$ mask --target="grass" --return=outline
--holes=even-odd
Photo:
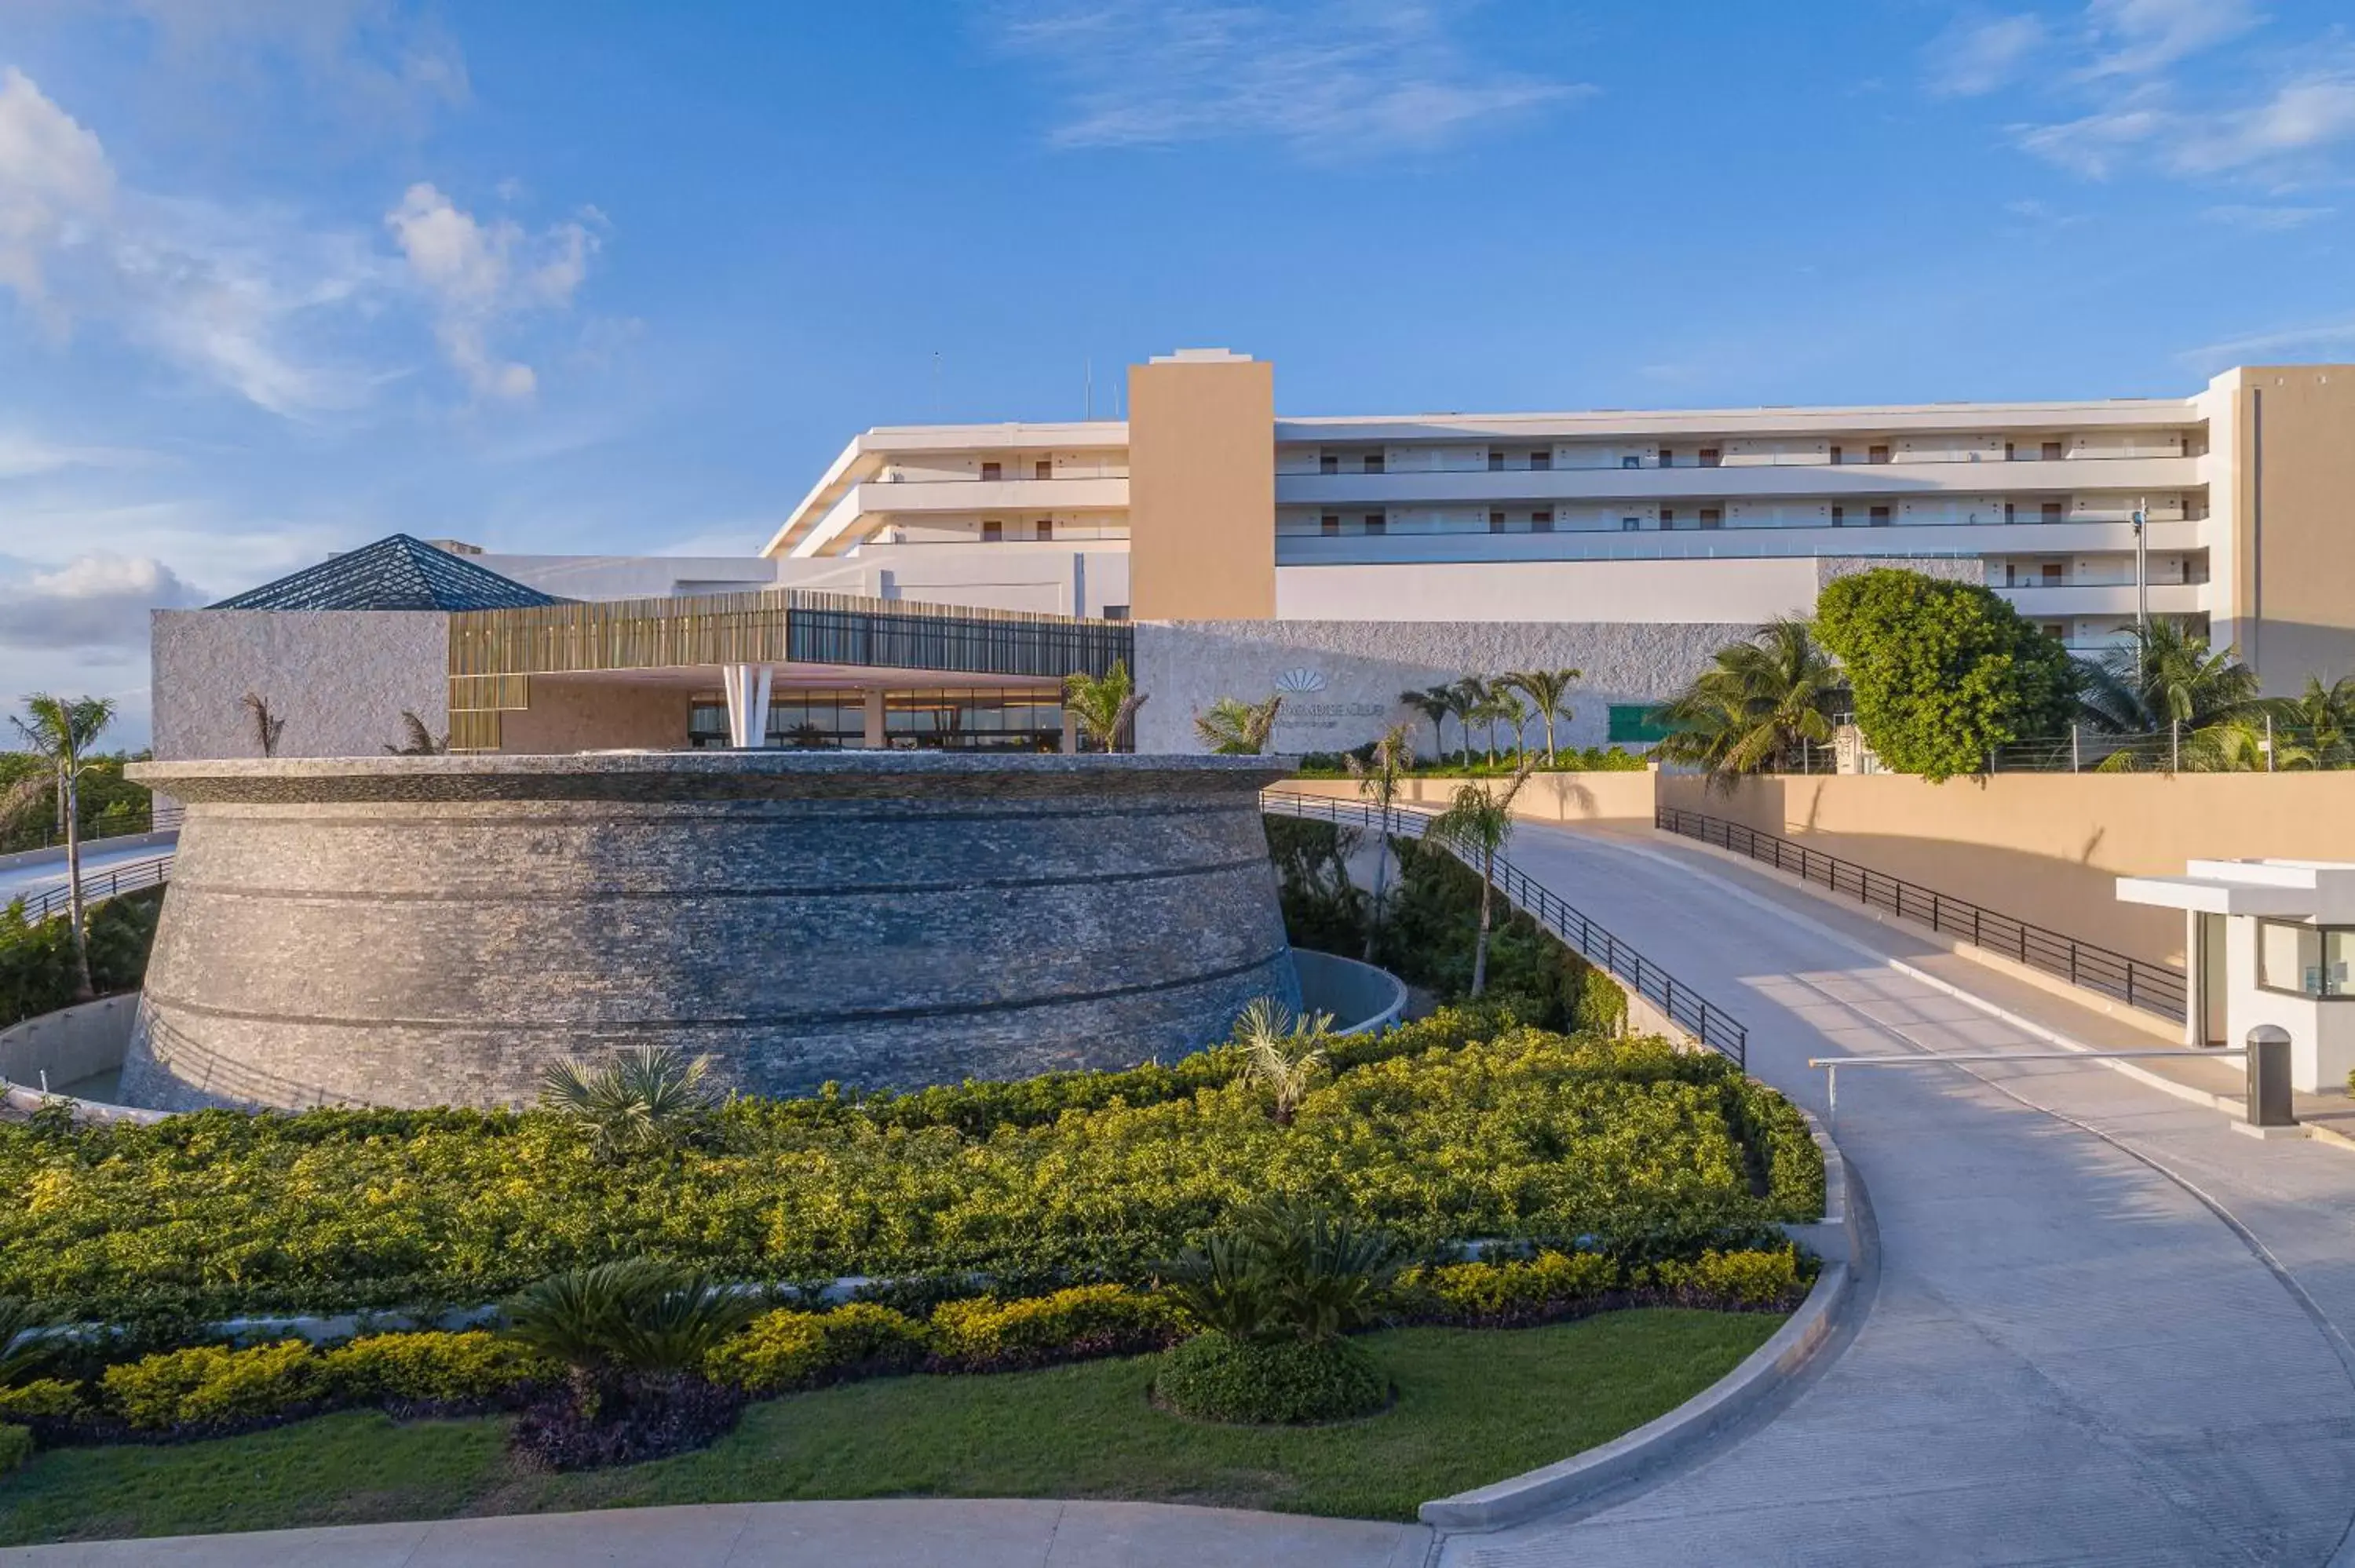
[[[1007,1375],[882,1379],[753,1404],[736,1433],[703,1452],[608,1472],[559,1477],[518,1468],[505,1453],[503,1419],[395,1423],[378,1412],[346,1412],[251,1435],[177,1446],[69,1448],[44,1454],[0,1484],[0,1544],[657,1504],[914,1496],[1098,1498],[1180,1502],[1407,1520],[1421,1501],[1497,1480],[1597,1445],[1666,1412],[1721,1377],[1780,1326],[1775,1315],[1643,1308],[1527,1330],[1407,1328],[1363,1340],[1400,1385],[1395,1406],[1363,1421],[1320,1428],[1260,1429],[1196,1425],[1152,1408],[1145,1397],[1154,1357],[1107,1361]]]

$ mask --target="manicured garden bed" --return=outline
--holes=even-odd
[[[883,1496],[1043,1496],[1179,1501],[1369,1518],[1410,1519],[1417,1503],[1568,1457],[1661,1414],[1720,1378],[1779,1327],[1780,1315],[1650,1308],[1522,1330],[1407,1328],[1361,1338],[1399,1385],[1395,1406],[1367,1420],[1324,1427],[1235,1428],[1188,1422],[1156,1409],[1144,1398],[1155,1358],[1121,1358],[983,1377],[891,1376],[757,1403],[733,1434],[701,1452],[613,1470],[557,1476],[520,1467],[505,1447],[506,1416],[397,1423],[379,1412],[349,1411],[243,1436],[175,1445],[56,1448],[0,1482],[0,1544],[631,1505]]]

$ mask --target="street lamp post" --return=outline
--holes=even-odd
[[[2137,591],[2137,635],[2147,641],[2148,626],[2147,576],[2147,502],[2145,496],[2131,516],[2136,544],[2136,584]]]

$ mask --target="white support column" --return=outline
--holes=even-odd
[[[728,713],[731,746],[740,748],[759,748],[766,747],[773,674],[771,666],[731,664],[721,666],[721,681]]]
[[[868,688],[863,694],[863,726],[862,744],[866,748],[879,749],[888,746],[886,709],[886,693],[882,687]]]

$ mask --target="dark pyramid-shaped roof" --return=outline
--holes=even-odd
[[[543,606],[561,601],[449,552],[406,535],[395,535],[214,604],[215,609],[464,610]]]

